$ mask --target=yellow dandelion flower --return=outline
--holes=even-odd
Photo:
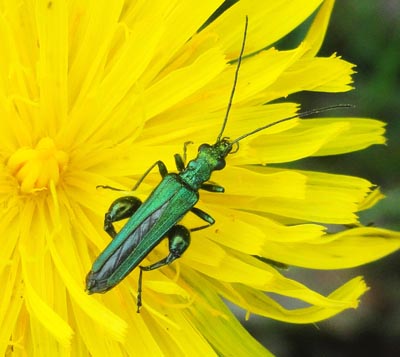
[[[162,158],[171,170],[174,165],[173,157],[188,139],[198,144],[214,142],[225,113],[243,35],[245,16],[250,20],[245,55],[226,132],[232,138],[296,113],[297,104],[286,102],[264,105],[298,91],[340,92],[350,90],[353,65],[334,55],[328,58],[317,57],[333,5],[333,0],[258,1],[242,0],[215,15],[222,1],[107,1],[24,0],[1,2],[0,13],[0,153],[3,165],[0,172],[1,220],[0,278],[2,289],[0,296],[0,354],[38,356],[71,355],[116,356],[201,355],[268,355],[268,351],[249,335],[223,303],[223,297],[251,313],[293,323],[309,323],[326,319],[348,308],[356,308],[367,287],[362,278],[357,276],[326,297],[283,275],[268,260],[306,268],[336,269],[353,267],[383,257],[399,248],[400,234],[385,229],[361,226],[356,213],[373,205],[383,196],[365,179],[340,175],[275,168],[267,164],[288,162],[302,157],[341,154],[384,143],[384,124],[376,120],[359,118],[309,119],[283,123],[243,140],[237,153],[228,157],[227,167],[211,178],[225,187],[225,194],[202,193],[198,206],[216,219],[215,226],[192,234],[192,243],[181,259],[166,267],[144,273],[142,311],[136,314],[137,269],[107,294],[88,295],[84,290],[85,277],[96,257],[111,240],[103,230],[104,213],[121,192],[96,189],[97,184],[130,189],[152,163]],[[271,46],[314,13],[314,20],[304,41],[292,50],[280,51]],[[306,302],[308,307],[288,310],[267,294],[275,293]],[[161,179],[154,171],[134,194],[144,200]],[[163,242],[142,262],[145,266],[166,256],[169,248]],[[328,234],[325,224],[352,225],[357,227]],[[199,226],[198,219],[189,214],[182,223],[189,228]],[[196,155],[192,144],[188,149],[188,158]]]

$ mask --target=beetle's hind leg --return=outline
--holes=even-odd
[[[131,217],[136,211],[142,203],[142,201],[136,197],[132,196],[125,196],[115,200],[111,205],[105,215],[104,224],[104,230],[113,238],[117,235],[114,227],[112,223],[123,219]],[[131,191],[135,191],[139,186],[145,178],[155,166],[158,166],[159,171],[161,176],[164,177],[169,173],[165,165],[162,161],[157,161],[146,170],[146,171],[139,179]],[[105,185],[98,185],[97,188],[111,189],[117,191],[126,191],[124,190]]]
[[[185,227],[181,225],[174,225],[169,231],[167,235],[169,242],[169,252],[168,256],[161,260],[148,266],[140,266],[140,269],[147,271],[157,269],[163,266],[167,265],[171,263],[178,258],[183,254],[190,244],[190,231]]]
[[[111,204],[108,210],[105,214],[104,223],[104,229],[113,239],[117,234],[113,225],[113,222],[119,221],[123,219],[131,217],[136,211],[140,206],[142,204],[141,200],[136,197],[132,196],[125,196],[117,199]]]
[[[148,266],[139,266],[140,270],[138,284],[137,309],[138,313],[142,304],[142,277],[143,271],[148,271],[157,269],[171,263],[182,255],[190,245],[190,231],[185,227],[181,225],[174,225],[169,231],[167,235],[169,242],[169,252],[168,256],[164,258],[159,261]]]

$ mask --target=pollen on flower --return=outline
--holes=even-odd
[[[68,161],[68,155],[63,151],[58,149],[51,138],[45,137],[39,141],[35,148],[27,147],[20,148],[8,159],[7,166],[11,173],[17,180],[20,186],[20,193],[31,193],[47,189],[51,182],[58,183],[61,174],[66,168]]]

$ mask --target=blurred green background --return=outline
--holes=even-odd
[[[400,0],[373,1],[339,0],[335,6],[327,36],[320,55],[329,56],[335,51],[345,59],[357,65],[354,81],[355,91],[339,94],[323,94],[307,93],[297,94],[287,99],[302,104],[303,110],[323,106],[344,103],[354,104],[356,108],[323,115],[371,117],[387,122],[388,146],[374,146],[359,152],[339,156],[302,160],[294,166],[308,169],[361,176],[380,186],[387,198],[362,215],[362,222],[400,231],[400,167],[400,118],[400,19]],[[379,261],[354,269],[339,271],[308,271],[292,268],[286,275],[297,278],[319,292],[328,293],[353,277],[363,275],[371,289],[363,297],[360,307],[356,310],[349,310],[327,321],[311,325],[292,325],[253,316],[243,323],[249,331],[271,351],[280,357],[323,356],[400,356],[400,254],[396,253]],[[307,29],[307,23],[277,46],[280,48],[295,45]],[[240,311],[237,316],[243,318],[244,312]]]

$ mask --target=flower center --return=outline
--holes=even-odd
[[[58,183],[61,173],[66,169],[68,161],[68,155],[63,151],[57,149],[54,142],[51,138],[45,137],[39,141],[35,148],[23,147],[18,150],[8,159],[7,166],[11,172],[16,178],[20,185],[20,191],[23,193],[32,193],[37,191],[46,190],[49,186],[51,182]]]

